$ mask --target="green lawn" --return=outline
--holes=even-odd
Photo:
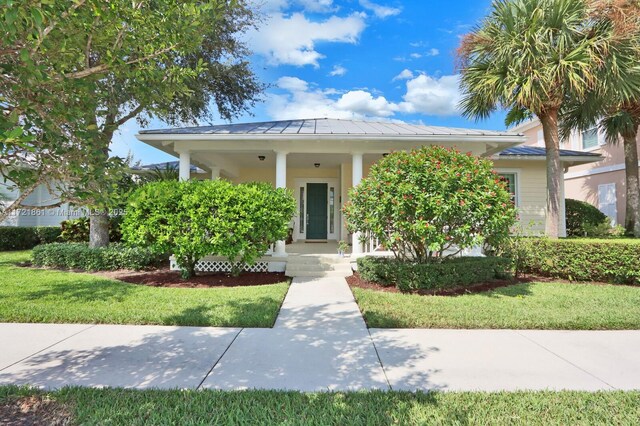
[[[174,288],[160,288],[129,284],[88,274],[33,269],[15,266],[16,262],[29,260],[29,252],[0,252],[0,322],[94,323],[211,326],[272,327],[288,287],[288,283],[260,286],[204,289]]]
[[[369,327],[376,328],[463,328],[558,329],[640,329],[640,287],[605,285],[550,283],[515,284],[488,292],[455,297],[411,295],[353,288],[354,294]]]
[[[636,425],[640,414],[640,392],[537,392],[487,393],[477,392],[455,393],[364,392],[344,393],[307,393],[272,391],[244,391],[240,392],[159,390],[143,391],[111,389],[68,388],[44,394],[33,390],[11,387],[0,388],[0,405],[34,393],[47,396],[68,407],[75,424],[144,425],[172,425],[238,424],[249,425],[270,424],[303,425],[383,425],[400,424],[511,425],[515,424],[530,425],[569,424],[583,425],[604,424]]]

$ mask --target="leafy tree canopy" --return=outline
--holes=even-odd
[[[28,0],[4,0],[0,30],[4,36],[0,47],[0,108],[0,154],[4,161],[0,165],[0,174],[26,192],[38,183],[64,181],[65,187],[56,189],[67,199],[75,198],[89,205],[107,204],[110,196],[109,188],[121,178],[115,172],[112,181],[103,182],[110,170],[122,170],[107,159],[107,149],[114,131],[129,119],[136,118],[143,124],[151,117],[157,117],[173,125],[211,119],[217,114],[228,119],[248,109],[261,93],[262,86],[256,79],[246,59],[249,52],[241,40],[242,33],[256,22],[253,13],[244,0],[185,1],[155,0],[78,0],[33,2]]]

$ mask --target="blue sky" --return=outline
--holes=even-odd
[[[256,0],[265,18],[260,28],[245,37],[254,54],[251,58],[254,70],[260,79],[271,86],[264,95],[264,99],[252,112],[233,121],[239,122],[321,117],[381,120],[396,120],[421,124],[493,129],[504,129],[504,114],[498,113],[488,120],[477,122],[463,119],[456,108],[459,95],[455,65],[455,51],[461,35],[471,30],[489,11],[490,0],[421,1],[336,0]],[[121,127],[112,144],[112,154],[124,156],[130,151],[136,160],[147,163],[171,160],[170,156],[138,142],[134,136],[140,128],[134,120]],[[166,127],[161,121],[153,120],[147,128]],[[225,121],[219,120],[210,124],[219,124]]]

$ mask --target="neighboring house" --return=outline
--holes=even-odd
[[[80,217],[79,212],[70,208],[68,204],[64,204],[56,208],[42,210],[29,208],[28,206],[45,206],[56,203],[60,200],[55,196],[50,194],[45,185],[39,185],[36,190],[27,197],[23,203],[24,207],[19,209],[8,217],[5,221],[0,222],[0,226],[19,226],[23,227],[46,226],[58,226],[62,221],[75,218]],[[0,182],[0,205],[9,205],[19,196],[19,192],[11,189],[11,182],[5,183]]]
[[[205,170],[211,178],[222,177],[236,183],[254,181],[263,181],[292,191],[298,204],[298,213],[292,220],[293,240],[313,242],[337,240],[349,240],[353,243],[352,252],[356,255],[371,248],[360,244],[358,235],[348,235],[342,218],[341,207],[348,199],[348,190],[366,176],[372,164],[391,151],[406,150],[426,145],[438,145],[455,148],[478,156],[492,158],[496,171],[508,180],[514,201],[520,213],[520,221],[526,225],[534,221],[534,231],[544,232],[546,197],[545,149],[534,150],[517,146],[527,141],[524,136],[516,133],[413,125],[407,124],[329,119],[307,119],[141,131],[136,137],[146,143],[179,158],[180,179],[199,178],[191,173],[193,165]],[[561,159],[566,167],[598,161],[598,155],[563,151]],[[285,256],[286,246],[281,241],[276,246],[274,256]]]
[[[605,135],[595,127],[587,131],[581,132],[576,131],[566,140],[561,141],[561,148],[581,152],[585,154],[597,154],[603,157],[600,161],[580,164],[565,170],[565,197],[585,201],[597,207],[604,213],[611,218],[612,223],[624,225],[625,221],[625,205],[626,199],[624,153],[622,143],[613,145],[605,143]],[[524,134],[526,138],[525,145],[535,147],[544,147],[544,139],[542,133],[542,124],[536,119],[524,123],[509,130]],[[637,142],[640,150],[640,137]]]

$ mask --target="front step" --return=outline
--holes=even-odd
[[[327,276],[334,277],[346,277],[352,275],[352,269],[350,259],[333,255],[292,255],[287,260],[286,275],[292,277],[323,277]]]

